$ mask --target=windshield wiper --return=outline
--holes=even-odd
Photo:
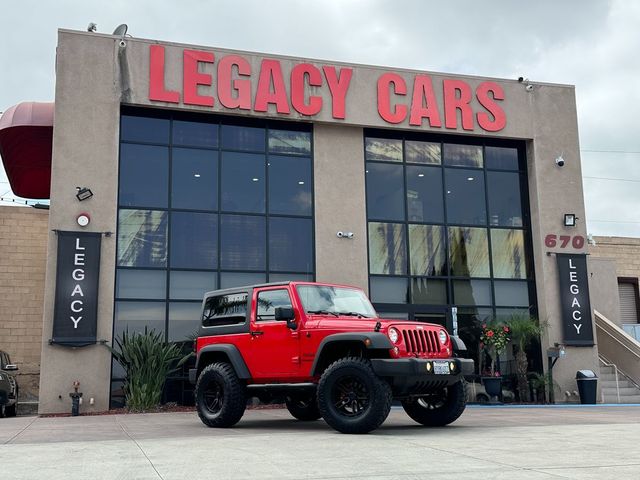
[[[315,310],[313,311],[307,311],[307,313],[312,314],[328,314],[338,317],[339,315],[338,313],[325,310]]]
[[[359,318],[372,318],[367,316],[361,313],[357,312],[336,312],[340,315],[349,316],[356,316]]]

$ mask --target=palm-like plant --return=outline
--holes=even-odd
[[[133,411],[144,411],[160,405],[162,391],[168,375],[176,371],[192,354],[183,355],[178,345],[165,343],[163,334],[153,330],[149,331],[145,328],[145,334],[125,331],[115,339],[116,348],[109,347],[114,357],[125,370],[124,390],[127,407]]]
[[[516,363],[516,369],[518,381],[518,390],[521,401],[527,401],[529,396],[528,393],[529,389],[527,380],[528,362],[526,349],[532,341],[539,338],[543,331],[548,326],[548,322],[541,322],[534,316],[527,314],[512,314],[505,323],[509,326],[511,333],[511,340],[519,348],[515,355]]]

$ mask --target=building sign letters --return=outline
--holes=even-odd
[[[564,254],[556,253],[560,284],[560,291],[564,344],[575,346],[593,346],[594,342],[591,309],[589,297],[586,254]]]
[[[184,49],[182,63],[182,90],[170,90],[165,85],[165,46],[150,45],[149,100],[169,103],[213,107],[218,104],[226,109],[259,112],[267,112],[271,104],[278,114],[290,115],[294,111],[305,116],[313,117],[325,109],[330,109],[332,117],[339,120],[346,119],[348,95],[354,73],[352,68],[344,66],[318,66],[308,63],[296,63],[286,76],[279,59],[262,59],[258,72],[254,71],[250,62],[240,55],[231,54],[217,58],[212,52]],[[505,98],[503,89],[499,84],[489,81],[481,82],[474,90],[466,81],[459,79],[443,79],[435,86],[432,77],[426,74],[414,74],[409,85],[403,76],[391,72],[380,75],[371,95],[377,94],[376,100],[378,114],[387,123],[398,124],[408,120],[410,126],[455,129],[461,126],[462,130],[474,131],[478,125],[483,131],[496,132],[506,127],[506,116],[500,104]],[[436,89],[442,92],[443,105],[439,104],[436,97]],[[329,94],[324,97],[311,94],[321,90]],[[257,77],[256,88],[252,87],[251,77]],[[481,108],[475,111],[474,97]]]
[[[96,343],[98,288],[100,261],[101,234],[85,232],[67,232],[59,231],[58,236],[58,247],[53,332],[51,343],[72,346],[84,346]]]

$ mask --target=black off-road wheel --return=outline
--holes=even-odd
[[[294,394],[285,397],[285,403],[288,410],[294,418],[303,421],[313,421],[317,420],[321,417],[315,394],[302,395],[304,394]]]
[[[433,393],[420,397],[402,401],[402,405],[406,413],[415,421],[426,426],[445,426],[457,420],[466,408],[466,382],[462,380],[455,384]]]
[[[341,433],[358,434],[368,433],[379,427],[387,417],[390,411],[392,399],[392,392],[388,383],[375,375],[368,360],[355,357],[348,357],[337,361],[330,365],[321,376],[317,392],[319,410],[326,423]]]
[[[198,378],[195,391],[196,406],[198,414],[203,423],[209,427],[226,428],[234,425],[243,417],[247,400],[245,387],[238,378],[232,366],[227,363],[214,363],[203,369]]]

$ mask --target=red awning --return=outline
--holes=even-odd
[[[38,199],[49,199],[50,195],[51,166],[54,111],[54,103],[23,102],[8,109],[0,118],[0,153],[13,193],[19,197]]]

